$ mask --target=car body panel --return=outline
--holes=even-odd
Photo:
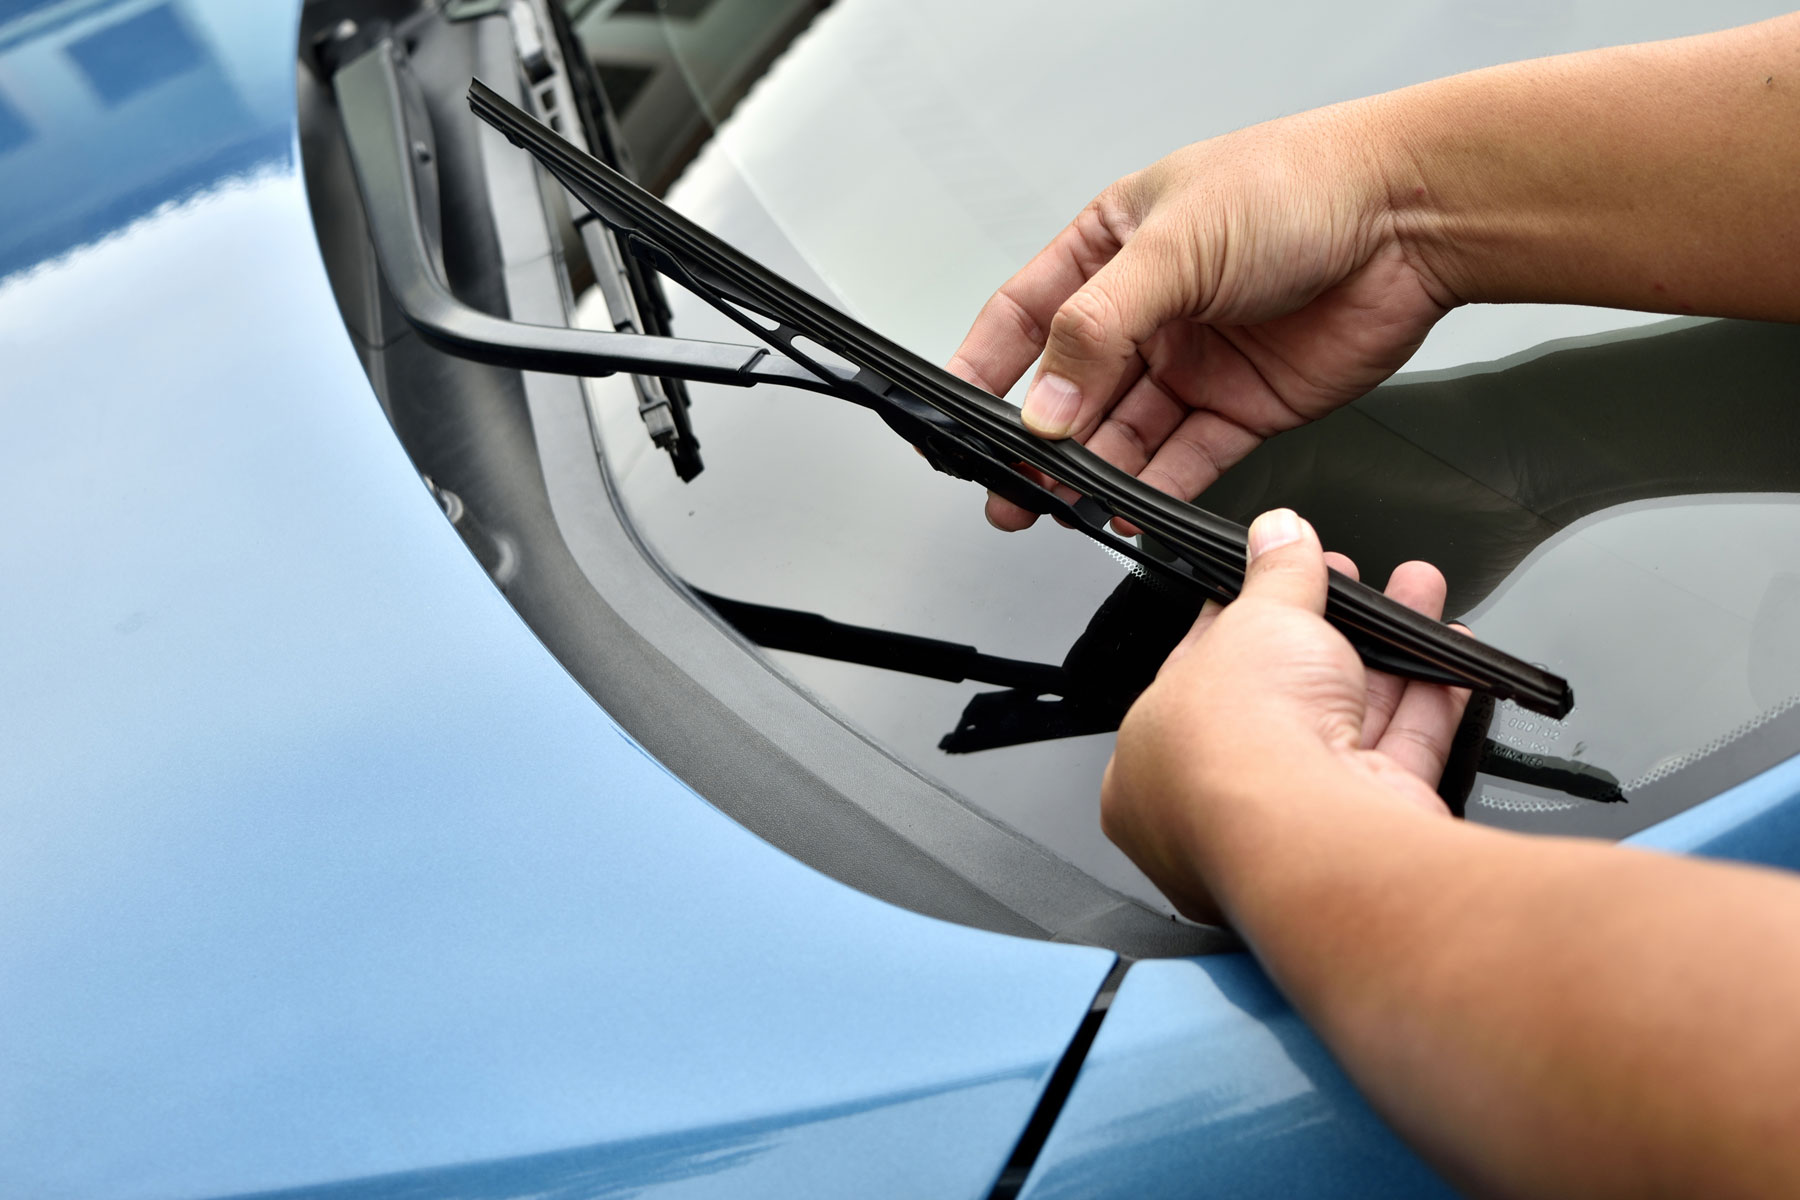
[[[0,546],[10,567],[0,608],[0,1195],[211,1196],[292,1189],[313,1195],[985,1195],[1109,969],[1112,954],[963,930],[873,901],[799,865],[732,824],[666,773],[582,693],[526,630],[435,508],[397,444],[348,343],[320,266],[293,153],[294,2],[119,0],[35,5],[0,45],[0,288]],[[1250,959],[1229,955],[1132,966],[1027,1186],[1027,1194],[1411,1194],[1442,1185],[1379,1122]],[[1788,866],[1800,862],[1800,764],[1790,762],[1631,840]],[[163,9],[133,50],[168,60],[130,86],[81,84],[70,44]]]
[[[0,1195],[205,1197],[308,1186],[332,1194],[537,1195],[556,1184],[591,1194],[986,1194],[1113,961],[1110,952],[978,933],[878,903],[795,862],[717,813],[653,761],[581,692],[518,619],[444,519],[393,437],[347,338],[324,276],[292,147],[295,4],[187,0],[167,6],[233,86],[286,99],[246,133],[206,118],[218,92],[173,78],[119,104],[158,104],[157,137],[194,136],[166,159],[225,163],[213,176],[87,170],[112,143],[73,121],[64,151],[31,160],[63,179],[33,179],[34,196],[77,218],[79,247],[0,284],[0,486],[8,576],[0,606]],[[41,36],[66,42],[147,8],[89,4]],[[15,61],[50,62],[32,43],[0,53],[0,87]],[[247,160],[215,152],[247,140],[275,149]]]
[[[1800,757],[1795,757],[1698,805],[1625,840],[1625,844],[1666,851],[1695,854],[1793,870],[1800,869]]]
[[[1455,1195],[1390,1130],[1362,1099],[1329,1054],[1247,954],[1227,954],[1187,960],[1146,961],[1132,965],[1110,1007],[1060,1118],[1022,1193],[1023,1200],[1101,1196],[1372,1197]]]
[[[1022,1194],[1025,1200],[1052,1200],[1062,1197],[1220,1195],[1241,1197],[1451,1195],[1452,1191],[1403,1145],[1371,1110],[1326,1050],[1246,954],[1135,963],[1126,975]],[[1796,757],[1625,841],[1644,848],[1706,855],[1793,869],[1800,866],[1800,757]]]

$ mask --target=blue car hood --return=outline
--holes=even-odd
[[[525,629],[444,520],[392,435],[346,337],[319,260],[294,151],[295,4],[118,2],[9,5],[0,50],[0,492],[6,574],[0,609],[0,1195],[211,1196],[299,1188],[335,1195],[909,1194],[986,1195],[1108,970],[1109,952],[1006,938],[924,919],[843,888],[750,836],[671,777],[591,702]]]
[[[802,867],[721,816],[643,753],[552,661],[472,560],[403,455],[353,354],[320,265],[295,154],[295,0],[29,0],[0,7],[0,723],[0,1196],[220,1196],[289,1190],[315,1196],[987,1195],[1114,960],[1108,952],[976,933],[885,906]],[[1127,975],[1023,1191],[1026,1196],[1426,1193],[1442,1185],[1386,1130],[1249,959],[1141,963]],[[1800,861],[1800,764],[1789,763],[1634,840],[1788,866]]]

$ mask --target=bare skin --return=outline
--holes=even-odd
[[[1327,561],[1309,525],[1286,513],[1258,520],[1244,596],[1224,610],[1209,609],[1126,719],[1102,792],[1102,826],[1187,915],[1232,923],[1381,1112],[1459,1187],[1492,1196],[1800,1196],[1800,881],[1780,873],[1670,857],[1577,840],[1521,837],[1448,820],[1432,789],[1464,698],[1448,690],[1372,676],[1322,617]],[[1042,355],[1026,404],[1026,422],[1047,437],[1073,436],[1160,488],[1190,498],[1265,438],[1326,414],[1396,371],[1449,308],[1472,301],[1564,301],[1800,321],[1800,15],[1722,33],[1496,68],[1277,121],[1189,147],[1109,188],[986,305],[951,365],[968,380],[1003,393]],[[1444,584],[1430,567],[1408,563],[1389,584],[1390,595],[1436,616]],[[1022,529],[1032,515],[991,497],[989,520]]]
[[[1207,615],[1127,716],[1102,791],[1102,827],[1191,918],[1231,923],[1380,1112],[1449,1179],[1471,1194],[1513,1197],[1800,1196],[1800,1019],[1800,884],[1786,874],[1636,851],[1598,842],[1520,836],[1450,820],[1432,788],[1465,698],[1446,689],[1367,674],[1351,647],[1323,618],[1327,562],[1310,527],[1284,511],[1252,526],[1252,559],[1241,598]],[[1407,564],[1389,589],[1425,611],[1442,602],[1442,579],[1422,564]]]
[[[1114,463],[1170,493],[1190,499],[1267,437],[1325,415],[1397,371],[1444,313],[1465,302],[1576,302],[1666,312],[1800,320],[1800,72],[1800,13],[1723,33],[1501,66],[1270,122],[1187,147],[1107,188],[985,305],[949,366],[961,376],[1000,395],[1041,357],[1025,406],[1025,421],[1045,437],[1074,436]],[[1000,528],[1025,528],[1034,516],[994,497],[987,515]]]

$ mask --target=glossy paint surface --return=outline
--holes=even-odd
[[[1028,1200],[1105,1196],[1372,1197],[1455,1195],[1369,1109],[1342,1072],[1249,956],[1236,954],[1135,964],[1128,973],[1084,1064],[1075,1089],[1022,1194]]]
[[[291,147],[295,4],[187,0],[162,6],[186,34],[135,42],[145,84],[110,107],[91,89],[35,116],[35,159],[0,152],[0,197],[26,186],[64,234],[54,259],[0,236],[16,267],[0,288],[0,558],[0,960],[0,1196],[219,1196],[302,1187],[342,1196],[985,1194],[1112,960],[1108,953],[983,935],[882,906],[796,864],[727,821],[651,761],[570,681],[513,614],[437,510],[396,443],[352,353],[323,276]],[[72,70],[69,46],[157,5],[42,5],[36,40],[0,41],[0,86],[11,98],[21,72]],[[134,169],[115,181],[76,167],[151,128],[184,163],[224,161],[211,175]],[[216,124],[222,87],[248,129]],[[247,138],[267,152],[216,157]]]

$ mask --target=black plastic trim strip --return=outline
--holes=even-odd
[[[1013,1151],[989,1195],[988,1200],[1012,1200],[1019,1195],[1066,1104],[1113,1000],[1132,962],[1121,957],[1104,979],[1087,1013],[1054,1070]]]

